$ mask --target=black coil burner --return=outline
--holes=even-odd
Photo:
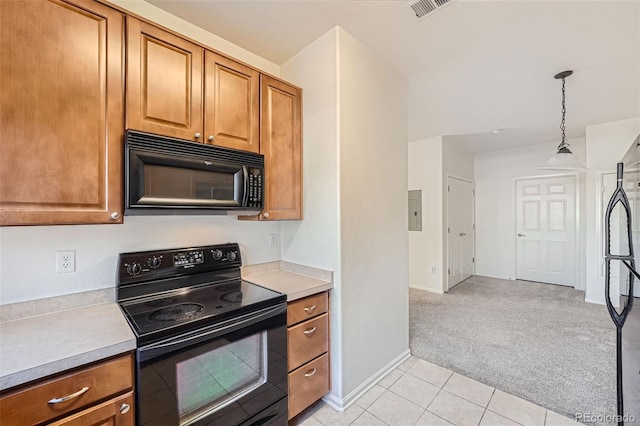
[[[155,322],[172,322],[187,319],[203,311],[204,307],[203,305],[194,303],[184,303],[163,308],[153,311],[148,316],[148,320]]]

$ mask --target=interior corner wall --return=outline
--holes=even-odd
[[[156,23],[176,32],[213,48],[236,59],[244,62],[266,72],[276,76],[280,76],[280,67],[274,63],[263,58],[223,38],[211,33],[164,10],[150,3],[140,0],[106,0],[106,1],[131,13]]]
[[[332,385],[331,393],[338,399],[342,399],[342,350],[341,287],[339,217],[338,126],[337,29],[334,28],[307,46],[281,66],[282,77],[303,88],[304,115],[303,120],[303,221],[283,221],[281,225],[281,246],[282,260],[327,269],[334,271],[334,288],[331,292],[331,327],[330,334]]]
[[[407,131],[407,80],[373,55],[371,51],[344,30],[338,29],[339,138],[341,267],[342,326],[343,363],[342,367],[343,394],[348,396],[377,373],[409,351],[408,300],[407,178],[408,174]]]
[[[588,207],[586,213],[586,225],[587,229],[586,242],[586,298],[587,302],[605,304],[605,279],[602,266],[603,258],[603,220],[603,205],[608,201],[603,199],[603,194],[601,189],[603,173],[615,173],[616,165],[622,158],[640,132],[640,117],[630,119],[590,126],[586,127],[586,165],[588,169],[586,184],[586,202]]]
[[[431,138],[413,141],[408,144],[408,190],[422,190],[422,231],[408,231],[409,245],[409,286],[415,288],[443,294],[443,265],[445,261],[443,254],[443,202],[443,138],[439,136]]]
[[[536,169],[557,151],[558,142],[552,142],[492,151],[479,152],[474,155],[476,230],[476,274],[505,279],[516,279],[515,223],[515,178],[542,176],[561,175],[567,173]],[[584,195],[585,177],[583,172],[578,175],[580,229],[579,275],[578,288],[584,288],[585,252],[585,226],[586,204]],[[568,141],[572,150],[581,161],[585,162],[585,138],[576,138]]]

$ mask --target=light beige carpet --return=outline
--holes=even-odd
[[[531,282],[504,280],[474,276],[453,288],[448,294],[441,295],[410,289],[410,346],[414,355],[530,401],[572,418],[578,412],[614,414],[616,405],[615,388],[615,329],[605,307],[584,302],[584,293],[571,288]]]

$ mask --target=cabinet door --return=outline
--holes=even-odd
[[[205,51],[205,142],[226,147],[259,153],[259,74],[256,70],[209,51]]]
[[[261,75],[261,106],[262,110],[261,121],[261,151],[265,158],[266,177],[264,209],[260,216],[260,220],[275,220],[302,219],[302,197],[301,152],[302,148],[301,125],[301,90],[275,79]]]
[[[130,392],[126,394],[67,417],[59,421],[50,424],[49,426],[84,426],[89,425],[112,426],[134,426],[134,412],[133,393]]]
[[[72,4],[56,0],[4,1],[0,2],[0,162],[0,225],[114,223],[120,223],[122,215],[122,154],[124,89],[123,84],[123,15],[107,6],[88,0],[77,0]]]
[[[197,141],[201,141],[203,128],[202,111],[202,84],[203,48],[158,28],[131,17],[127,17],[127,128],[173,137]]]

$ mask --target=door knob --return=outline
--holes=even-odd
[[[524,234],[518,233],[517,236],[519,237],[523,237],[527,235],[525,234]]]
[[[467,234],[462,232],[458,235],[460,236],[461,236],[461,237],[466,235]]]

